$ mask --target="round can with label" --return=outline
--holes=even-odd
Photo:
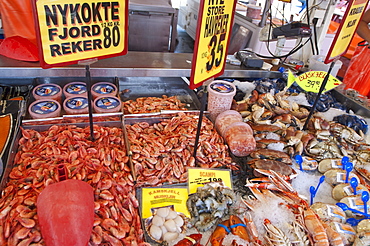
[[[226,81],[220,80],[216,80],[209,84],[207,89],[208,93],[208,104],[207,108],[210,113],[210,119],[215,122],[216,117],[222,112],[227,111],[225,110],[230,110],[232,103],[233,98],[236,93],[236,88],[234,84]]]
[[[117,94],[117,88],[113,83],[107,82],[99,82],[95,84],[94,84],[91,89],[91,93],[94,99],[101,96],[111,96],[115,97]]]
[[[59,85],[50,83],[45,83],[47,84],[43,84],[36,86],[33,90],[33,96],[35,99],[36,100],[55,100],[61,103],[62,97],[62,89]]]
[[[38,100],[33,102],[29,107],[29,113],[32,118],[35,119],[52,118],[60,116],[61,112],[61,107],[59,103],[55,100],[48,99],[46,100]]]
[[[95,112],[98,113],[108,113],[119,112],[121,109],[121,101],[117,97],[109,96],[102,96],[95,99],[93,104]]]
[[[64,100],[63,107],[67,114],[87,114],[88,112],[88,101],[87,97],[79,96],[74,96],[76,97],[71,97]]]
[[[63,92],[66,98],[74,97],[76,96],[87,97],[87,93],[86,84],[85,82],[73,82],[66,84],[63,88]]]

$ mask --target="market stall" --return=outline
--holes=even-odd
[[[117,57],[98,62],[92,66],[93,84],[103,81],[112,82],[118,86],[117,94],[124,110],[114,115],[95,114],[94,142],[89,134],[86,116],[60,114],[60,118],[43,121],[32,119],[26,110],[34,100],[32,92],[28,98],[21,127],[18,131],[8,159],[2,181],[2,219],[7,221],[2,239],[5,246],[23,242],[32,242],[44,245],[45,241],[37,217],[36,199],[45,187],[61,181],[63,176],[87,182],[94,189],[94,223],[89,242],[93,245],[107,244],[122,245],[132,243],[156,245],[165,240],[171,245],[197,241],[204,245],[214,245],[223,240],[222,245],[245,245],[252,242],[268,246],[268,240],[289,240],[296,243],[298,234],[302,240],[317,240],[310,223],[316,226],[322,224],[308,213],[327,214],[321,209],[335,209],[342,216],[340,220],[320,217],[331,228],[345,228],[349,234],[340,234],[347,246],[365,239],[368,233],[363,223],[367,222],[361,192],[368,190],[367,151],[366,132],[367,122],[360,118],[369,116],[368,105],[349,92],[335,90],[323,95],[320,106],[307,130],[301,129],[312,101],[311,95],[296,87],[284,90],[286,83],[280,72],[250,70],[228,65],[225,71],[226,76],[218,79],[228,79],[238,88],[232,108],[240,120],[251,127],[257,148],[244,156],[238,156],[230,151],[232,147],[209,119],[204,118],[196,157],[193,156],[199,101],[195,91],[189,90],[186,82],[190,72],[190,65],[186,61],[186,55],[147,53],[141,64],[130,64],[126,59],[132,55],[139,58],[144,53],[136,52],[123,57]],[[82,69],[77,66],[66,67],[43,70],[32,64],[3,59],[1,72],[5,75],[4,83],[12,84],[32,78],[34,88],[39,84],[59,84],[62,88],[70,82],[81,80]],[[231,187],[225,187],[216,182],[212,182],[189,193],[188,175],[198,169],[212,171],[226,171],[230,174]],[[348,176],[348,180],[357,179],[356,196],[352,196],[350,183],[346,185],[346,171],[341,171],[341,160],[346,155],[354,164],[354,168]],[[313,199],[317,205],[310,207],[310,186],[317,187],[323,174],[326,178]],[[332,114],[357,116],[357,124],[351,118],[344,122],[334,118]],[[350,213],[335,205],[338,201],[346,203],[349,208],[358,210],[357,214]],[[154,62],[165,56],[168,68],[162,69]],[[145,113],[140,111],[145,106],[160,108],[158,112]],[[298,153],[303,156],[302,171],[295,157]],[[144,210],[146,198],[152,203],[150,210]],[[350,224],[351,218],[362,222],[357,227]],[[348,187],[342,191],[332,197],[331,193],[342,187]],[[332,171],[332,164],[324,164],[331,161],[340,167]],[[357,199],[355,203],[361,206],[351,207],[351,199]],[[282,175],[290,176],[291,181],[283,181]],[[261,176],[268,178],[269,182],[263,183]],[[337,174],[344,179],[332,180]],[[232,123],[230,118],[220,126]],[[287,223],[297,229],[288,230]],[[167,231],[166,235],[161,227],[162,222]],[[303,221],[298,218],[302,211]],[[341,124],[349,123],[352,128]],[[251,199],[252,193],[258,200]],[[172,112],[182,110],[180,114]],[[221,196],[214,197],[215,192]]]

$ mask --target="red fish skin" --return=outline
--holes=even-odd
[[[42,191],[38,197],[37,204],[37,212],[42,235],[47,246],[67,245],[82,246],[86,246],[90,238],[93,226],[94,218],[94,195],[93,188],[85,182],[73,179],[69,179],[48,186]]]

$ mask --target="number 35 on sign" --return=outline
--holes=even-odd
[[[231,30],[231,26],[233,22],[234,12],[236,0],[202,0],[200,4],[199,16],[196,36],[194,53],[193,57],[190,88],[194,89],[210,78],[215,77],[222,74],[224,70]]]

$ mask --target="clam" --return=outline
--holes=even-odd
[[[329,226],[337,232],[338,232],[341,237],[341,238],[343,241],[344,245],[352,245],[355,239],[356,232],[353,227],[348,224],[345,224],[337,222],[333,222],[329,223]]]
[[[362,220],[358,223],[357,228],[357,233],[364,232],[370,232],[370,219],[366,219]]]
[[[321,202],[317,202],[312,205],[311,204],[311,209],[319,216],[322,221],[327,222],[327,221],[334,222],[339,222],[344,223],[346,219],[346,215],[342,209],[336,205],[323,203]]]
[[[332,191],[332,196],[335,200],[339,200],[338,201],[347,196],[355,195],[354,194],[353,189],[349,183],[343,183],[335,186]],[[360,194],[364,191],[368,191],[368,190],[365,185],[359,184],[358,185],[356,189],[356,194]]]
[[[318,170],[320,173],[324,173],[329,170],[332,169],[342,169],[341,159],[339,158],[330,158],[328,159],[324,159],[320,161],[318,166]]]
[[[324,173],[326,182],[333,186],[337,185],[341,183],[345,183],[346,181],[346,171],[341,169],[330,169]],[[353,177],[355,177],[358,181],[359,184],[360,182],[360,180],[358,176],[352,172],[350,172],[349,175],[348,180],[349,180]]]

